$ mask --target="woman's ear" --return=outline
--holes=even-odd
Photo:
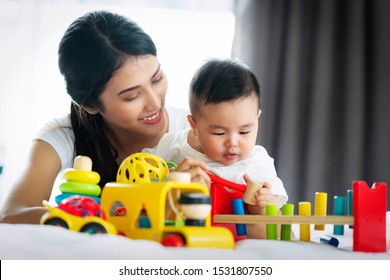
[[[196,133],[196,129],[195,122],[192,116],[193,115],[188,114],[190,115],[187,115],[187,120],[191,128],[192,132],[195,135],[193,136],[197,136]]]
[[[87,112],[89,114],[93,115],[99,113],[99,109],[97,107],[95,108],[83,106],[80,107]]]

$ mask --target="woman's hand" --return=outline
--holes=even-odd
[[[175,171],[186,172],[190,173],[191,175],[191,181],[200,183],[204,185],[209,189],[210,187],[211,181],[207,173],[209,169],[206,164],[202,160],[193,158],[186,157],[176,168]]]

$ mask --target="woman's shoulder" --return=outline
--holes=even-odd
[[[49,121],[42,126],[39,132],[39,134],[44,134],[49,133],[55,131],[67,130],[71,129],[71,123],[69,115],[65,115],[65,116],[54,118]]]
[[[177,108],[166,106],[166,110],[168,114],[169,122],[169,131],[167,132],[174,132],[185,129],[189,127],[189,125],[187,121],[187,116],[190,112],[186,109],[182,108]]]
[[[63,169],[72,165],[72,159],[74,152],[74,136],[69,115],[58,118],[54,118],[45,124],[38,133],[35,139],[38,139],[46,142],[54,148],[61,159]]]

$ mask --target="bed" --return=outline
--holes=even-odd
[[[365,253],[352,251],[353,238],[352,238],[353,230],[346,226],[343,236],[333,236],[333,226],[327,225],[324,231],[317,231],[311,228],[311,242],[299,241],[299,229],[298,225],[293,225],[293,231],[297,237],[293,241],[259,240],[248,239],[237,242],[234,250],[210,249],[196,249],[164,247],[156,242],[144,240],[133,240],[126,237],[103,234],[91,235],[70,231],[62,228],[46,225],[21,225],[0,224],[0,260],[49,260],[53,259],[60,260],[124,260],[133,259],[142,260],[163,259],[200,260],[204,259],[227,260],[326,260],[344,259],[353,260],[357,259],[366,260],[390,260],[390,212],[386,212],[387,225],[386,232],[387,252],[379,253]],[[339,243],[338,247],[320,243],[319,238],[326,235],[337,238]]]

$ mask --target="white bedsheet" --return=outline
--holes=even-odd
[[[0,224],[0,260],[22,260],[37,259],[41,260],[52,259],[60,260],[105,259],[109,260],[132,259],[144,260],[151,259],[180,259],[185,260],[218,259],[222,260],[249,259],[266,259],[270,260],[291,259],[305,260],[320,259],[390,259],[390,212],[387,212],[387,245],[388,251],[384,253],[365,253],[352,251],[352,230],[345,226],[345,235],[337,237],[341,243],[338,248],[328,245],[317,243],[317,237],[326,233],[331,234],[331,226],[327,227],[325,232],[312,231],[312,242],[302,242],[298,240],[288,241],[260,240],[247,240],[237,243],[234,250],[203,249],[173,248],[164,247],[156,242],[141,240],[133,240],[122,236],[102,235],[88,235],[74,232],[58,227],[38,225],[20,225]]]

